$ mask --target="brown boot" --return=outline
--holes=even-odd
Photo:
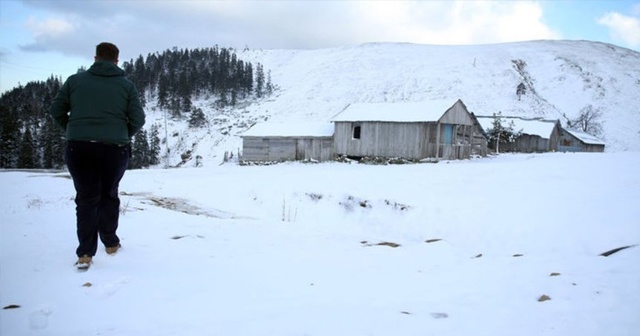
[[[110,255],[114,255],[121,247],[121,246],[119,243],[118,245],[110,247],[106,247],[106,253]]]
[[[80,270],[85,270],[89,268],[92,263],[92,257],[87,255],[82,255],[84,256],[79,257],[77,262],[75,264],[76,268]]]

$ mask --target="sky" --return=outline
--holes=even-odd
[[[0,93],[35,80],[45,80],[52,75],[65,79],[79,68],[92,65],[96,44],[106,41],[119,45],[121,62],[173,48],[202,48],[216,45],[229,48],[276,49],[308,49],[329,48],[373,42],[400,42],[424,44],[453,45],[483,44],[535,40],[556,40],[561,39],[598,41],[640,51],[640,0],[454,1],[263,1],[117,0],[95,1],[67,0],[50,1],[40,0],[1,0],[0,5]]]

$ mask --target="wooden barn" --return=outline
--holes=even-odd
[[[334,125],[327,122],[321,123],[262,123],[254,125],[242,135],[242,148],[241,161],[277,161],[310,160],[325,161],[332,160],[334,156],[332,138],[334,130]]]
[[[513,143],[500,143],[500,152],[520,152],[524,153],[541,152],[557,151],[559,138],[562,131],[559,121],[555,120],[545,120],[537,118],[507,117],[501,116],[502,124],[506,127],[513,124],[513,131],[522,133]],[[485,131],[489,132],[493,127],[495,117],[491,116],[478,116],[477,118]]]
[[[604,152],[605,146],[605,142],[589,134],[574,130],[563,129],[560,138],[559,137],[558,151],[567,152]]]
[[[487,139],[476,118],[467,109],[463,102],[459,100],[452,104],[452,100],[436,100],[421,102],[352,104],[331,120],[335,124],[334,149],[336,155],[359,158],[364,157],[375,157],[417,159],[431,158],[454,159],[465,159],[475,155],[486,155]]]

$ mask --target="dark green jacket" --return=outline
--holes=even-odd
[[[124,77],[124,71],[115,64],[107,61],[97,61],[86,71],[71,76],[66,80],[61,89],[53,101],[49,112],[54,119],[66,132],[66,140],[93,141],[116,144],[128,144],[133,136],[141,129],[145,122],[145,117],[135,85]]]

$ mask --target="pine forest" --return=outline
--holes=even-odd
[[[146,58],[141,55],[136,59],[121,64],[126,76],[136,84],[144,107],[150,99],[157,103],[158,107],[168,112],[170,118],[187,120],[190,126],[197,127],[205,119],[202,110],[191,105],[194,99],[203,98],[220,107],[232,106],[252,98],[270,95],[273,89],[270,76],[266,75],[262,65],[244,61],[238,58],[233,49],[214,47],[193,50],[175,48],[159,53],[149,54]],[[64,164],[63,153],[65,140],[63,131],[49,116],[47,112],[51,102],[64,82],[63,79],[52,76],[45,81],[33,81],[3,93],[0,100],[0,168],[61,168]],[[132,139],[132,156],[129,168],[143,168],[158,163],[161,142],[157,125],[153,125],[149,131],[143,130]],[[82,66],[78,72],[87,70]]]

